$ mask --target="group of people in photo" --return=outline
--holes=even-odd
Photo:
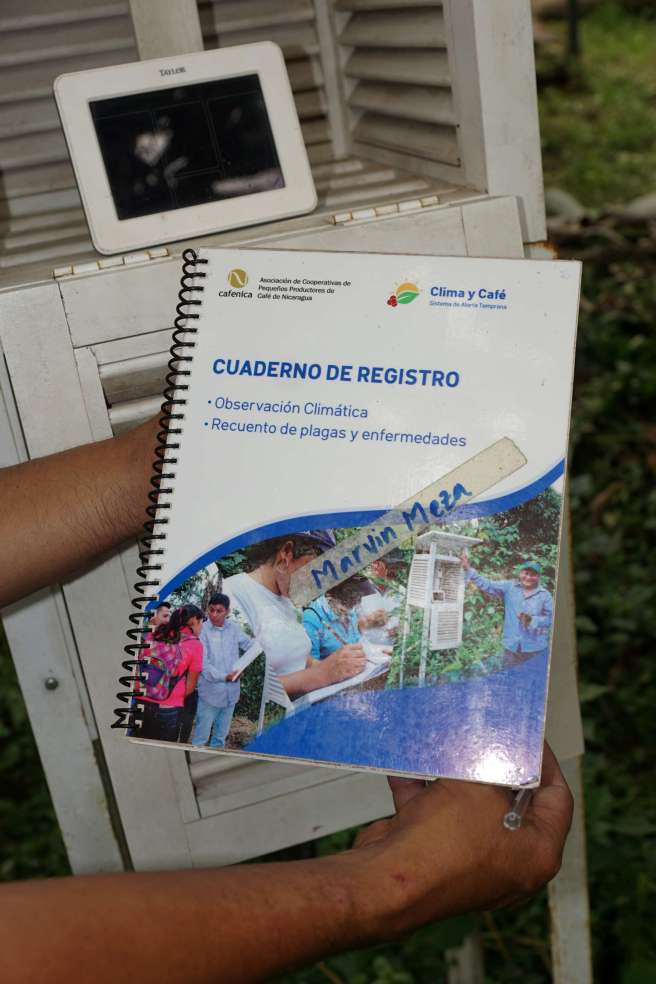
[[[204,611],[193,603],[174,608],[166,601],[154,609],[144,641],[142,680],[134,697],[143,707],[140,727],[134,734],[143,738],[188,743],[196,747],[224,748],[240,693],[240,655],[250,652],[263,653],[291,700],[360,675],[376,650],[391,653],[398,630],[404,588],[400,579],[405,569],[404,555],[397,550],[372,563],[369,576],[356,575],[315,600],[300,613],[288,597],[290,579],[294,571],[336,544],[331,530],[308,530],[259,543],[245,550],[248,570],[223,579],[221,592],[211,595]],[[235,611],[253,635],[247,635]]]
[[[312,694],[312,700],[334,692],[336,684],[365,679],[368,665],[378,675],[385,673],[399,633],[407,583],[408,560],[398,547],[372,562],[366,570],[335,586],[299,612],[288,597],[292,574],[337,543],[332,530],[308,530],[263,541],[246,549],[245,570],[222,579],[222,590],[210,596],[204,610],[191,603],[174,608],[165,601],[154,610],[145,636],[141,679],[133,698],[143,706],[137,737],[176,742],[219,749],[225,747],[240,694],[240,675],[253,659],[262,652],[291,702]],[[460,558],[467,580],[490,597],[503,600],[502,665],[505,669],[547,650],[553,614],[552,594],[541,584],[541,565],[528,558],[522,564],[515,579],[492,580],[477,572],[464,551]]]

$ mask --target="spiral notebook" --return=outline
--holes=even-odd
[[[150,510],[142,551],[133,625],[116,723],[135,742],[427,777],[446,776],[513,786],[534,786],[540,775],[580,278],[579,263],[210,248],[186,251]]]

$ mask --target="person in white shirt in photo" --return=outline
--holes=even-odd
[[[289,697],[296,697],[355,676],[364,669],[366,661],[362,645],[346,643],[324,659],[313,659],[311,652],[311,640],[301,622],[299,613],[288,596],[291,574],[336,544],[330,530],[307,530],[267,540],[246,549],[249,571],[230,576],[224,580],[223,587],[231,598],[234,606],[245,619],[265,652],[268,663],[278,676]]]
[[[254,641],[245,634],[237,622],[229,618],[230,598],[221,592],[210,596],[207,610],[208,621],[204,622],[200,637],[204,647],[203,669],[198,681],[198,703],[191,743],[195,746],[209,745],[211,749],[224,748],[230,728],[235,707],[240,697],[240,686],[235,668],[240,652],[246,651]]]

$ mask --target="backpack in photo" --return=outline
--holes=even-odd
[[[181,645],[152,640],[150,646],[147,665],[142,669],[142,678],[146,697],[160,702],[168,699],[182,675],[178,672],[183,659]]]

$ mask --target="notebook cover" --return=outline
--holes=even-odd
[[[206,606],[210,594],[221,590],[231,601],[228,618],[235,658],[256,640],[238,684],[209,685],[216,656],[205,640],[199,691],[225,711],[215,721],[214,744],[225,731],[225,752],[426,777],[446,776],[513,786],[536,784],[540,774],[580,277],[579,263],[270,250],[200,249],[202,284],[188,390],[175,394],[185,401],[157,592],[151,612],[162,602]],[[189,741],[210,752],[196,714]]]

